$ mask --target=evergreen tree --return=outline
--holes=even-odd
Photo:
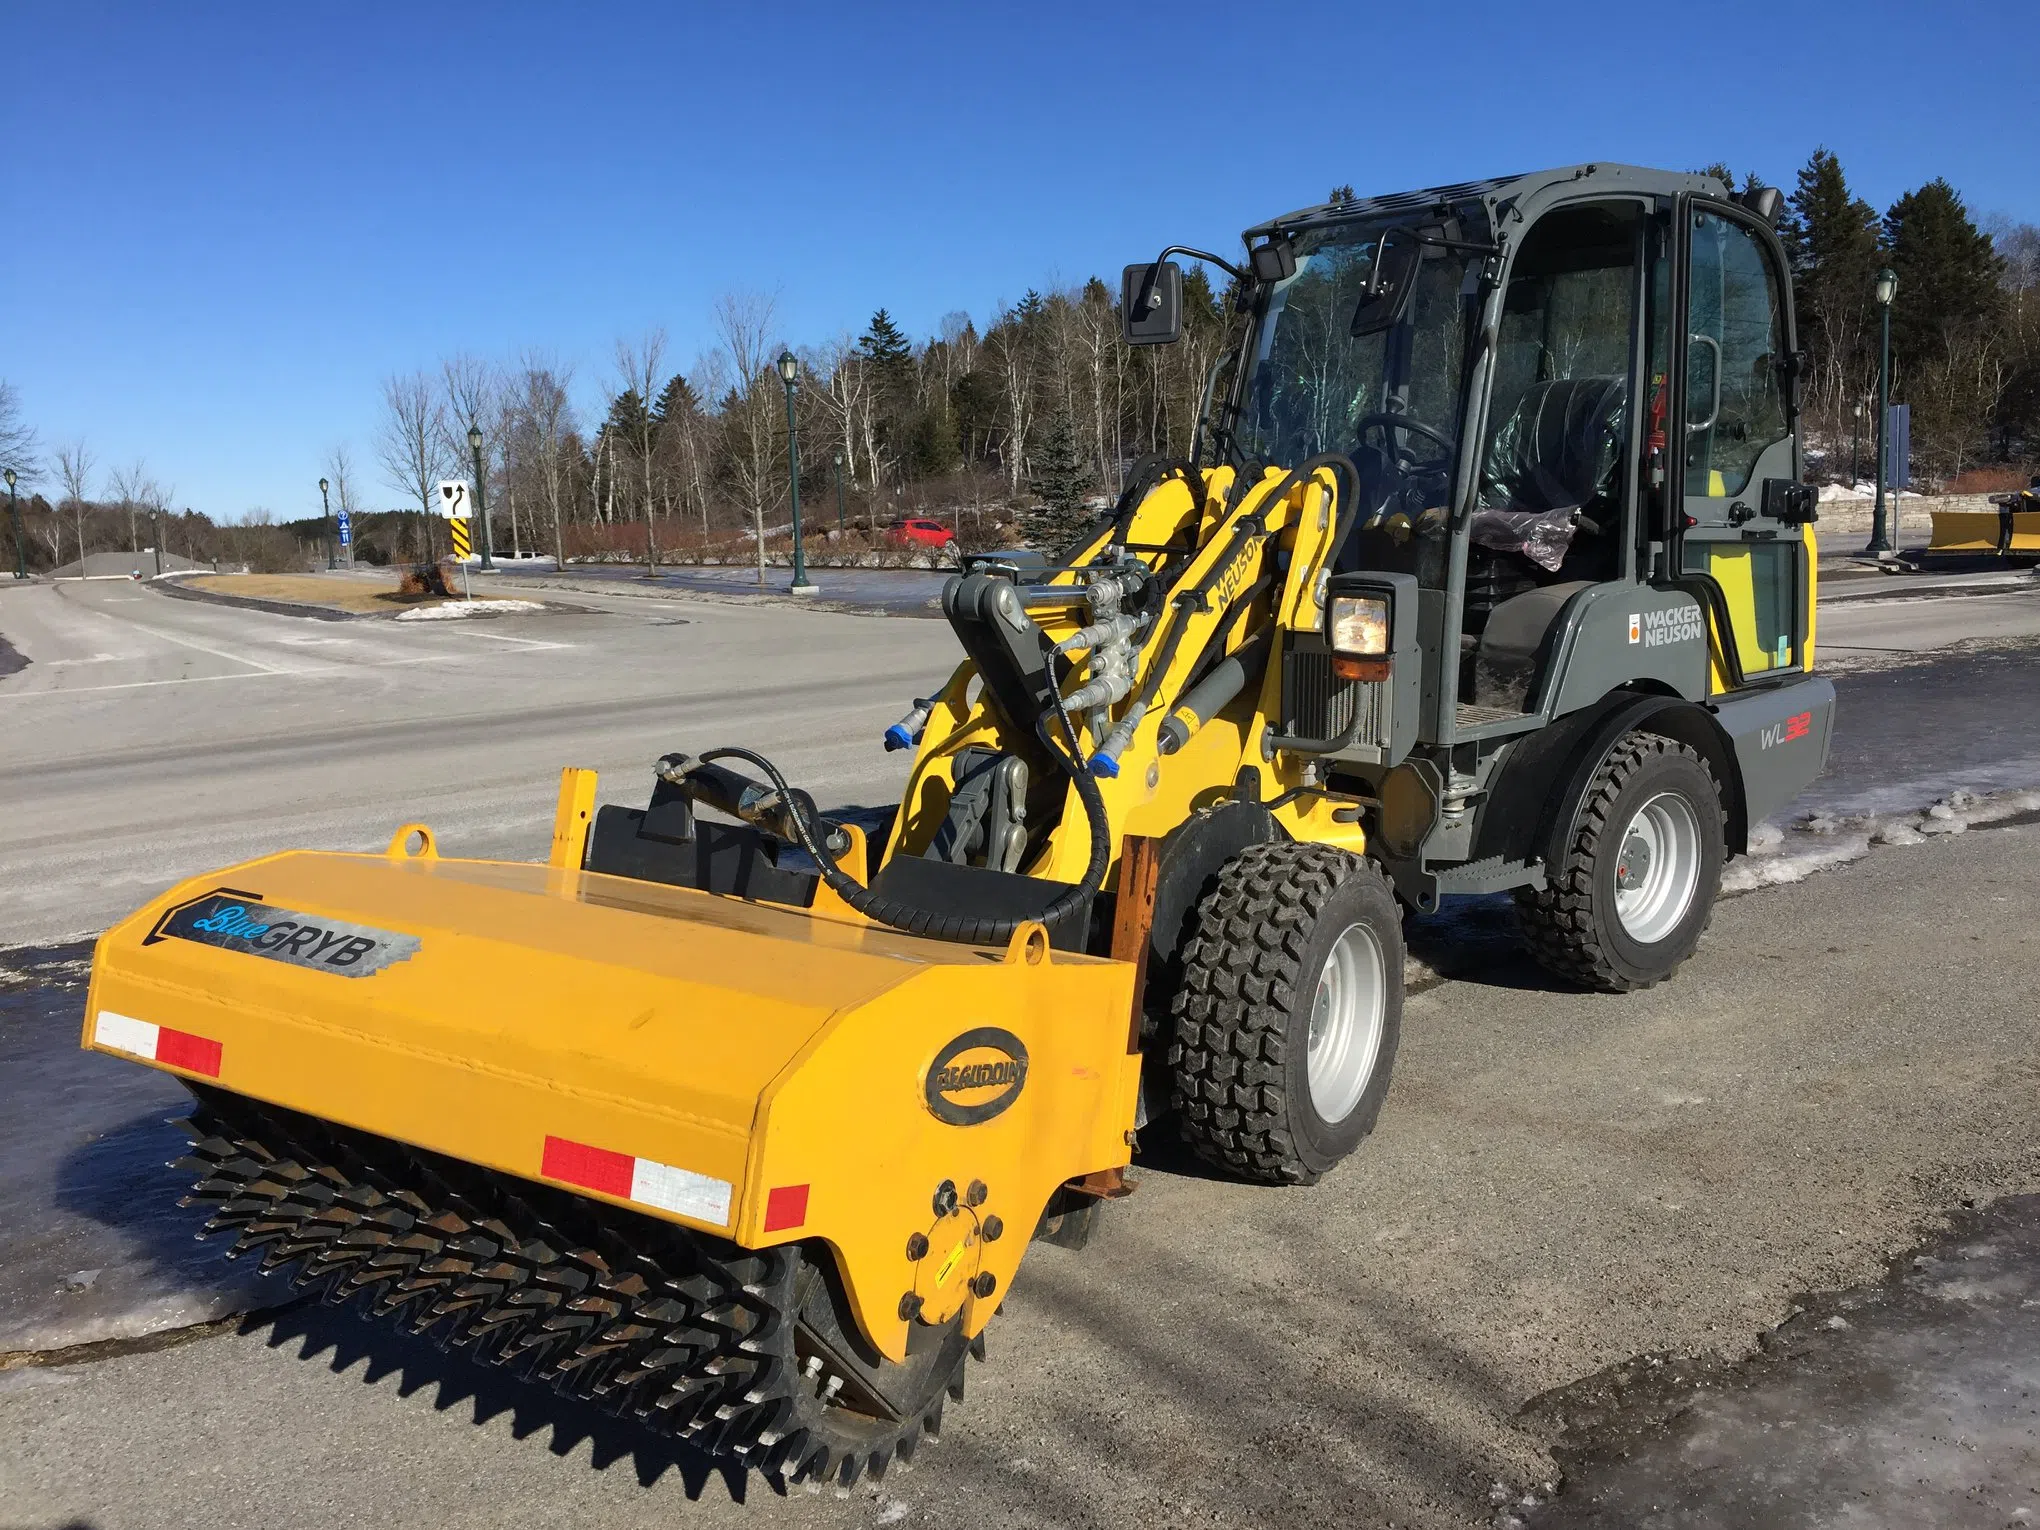
[[[1987,235],[1977,228],[1956,190],[1940,177],[1899,198],[1884,217],[1884,231],[1891,265],[1900,282],[1891,317],[1894,350],[1915,365],[1944,358],[1997,311],[2002,300],[2003,264]]]
[[[700,413],[700,400],[692,386],[682,374],[676,373],[663,388],[653,408],[653,419],[660,423],[673,419],[686,419]]]
[[[1820,147],[1800,170],[1781,231],[1793,271],[1800,339],[1811,357],[1809,403],[1821,432],[1835,442],[1850,428],[1851,409],[1862,400],[1876,369],[1874,283],[1881,262],[1875,209],[1850,191],[1836,155]]]
[[[1031,453],[1034,472],[1029,484],[1044,503],[1023,515],[1023,528],[1030,544],[1057,555],[1068,549],[1088,526],[1091,518],[1081,503],[1092,482],[1088,454],[1068,415],[1060,412],[1051,419],[1046,434]]]
[[[1353,186],[1349,184],[1341,184],[1333,187],[1327,197],[1327,203],[1334,205],[1343,205],[1353,203],[1359,200]]]
[[[646,419],[646,405],[635,389],[626,389],[614,398],[603,427],[610,436],[632,446],[644,438],[642,433]]]
[[[874,313],[867,330],[857,344],[864,360],[890,381],[896,380],[911,371],[914,348],[883,307]]]

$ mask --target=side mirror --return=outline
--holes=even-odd
[[[1130,345],[1172,344],[1182,336],[1182,268],[1172,260],[1156,264],[1135,264],[1123,268],[1121,316],[1123,339]]]
[[[1422,249],[1411,242],[1393,243],[1385,235],[1377,245],[1374,267],[1348,330],[1351,336],[1357,338],[1385,331],[1401,323],[1407,312],[1415,286]]]

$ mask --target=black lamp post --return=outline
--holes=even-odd
[[[327,567],[330,572],[336,568],[336,555],[334,542],[328,493],[328,480],[324,476],[318,481],[322,497],[322,515],[328,559]]]
[[[800,362],[789,350],[778,357],[777,368],[785,387],[789,445],[790,492],[793,528],[793,575],[791,591],[798,594],[815,593],[818,588],[809,582],[805,567],[803,533],[799,491],[799,471],[795,406],[800,368]]]
[[[1890,334],[1890,317],[1897,284],[1897,274],[1887,266],[1876,275],[1874,292],[1881,316],[1881,340],[1877,429],[1876,434],[1877,456],[1876,485],[1872,537],[1865,551],[1872,554],[1889,553],[1891,546],[1887,533],[1886,498],[1889,412]]]
[[[8,490],[9,506],[17,563],[14,577],[25,580],[28,576],[25,563],[24,544],[16,494],[17,473],[13,467],[4,469],[4,479]]]
[[[845,530],[843,475],[843,454],[839,449],[833,455],[839,535]]]
[[[475,478],[474,495],[479,528],[480,568],[484,571],[493,571],[491,529],[486,503],[483,479],[484,475],[481,452],[483,436],[477,423],[471,423],[466,436],[470,446]]]

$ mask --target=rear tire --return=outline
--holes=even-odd
[[[1279,842],[1250,846],[1226,865],[1199,908],[1171,1009],[1172,1032],[1167,1054],[1172,1100],[1184,1137],[1199,1156],[1241,1178],[1268,1184],[1311,1184],[1355,1149],[1372,1129],[1389,1085],[1399,1038],[1404,956],[1400,912],[1384,875],[1367,860],[1327,846]]]
[[[1620,993],[1649,987],[1666,978],[1692,954],[1711,919],[1725,856],[1725,831],[1720,789],[1704,759],[1690,747],[1659,735],[1638,732],[1625,735],[1611,748],[1580,799],[1560,863],[1547,869],[1546,888],[1521,890],[1515,895],[1520,922],[1531,955],[1552,974],[1591,989]]]

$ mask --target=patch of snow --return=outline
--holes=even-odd
[[[1789,828],[1767,821],[1751,827],[1748,854],[1729,865],[1722,878],[1723,893],[1738,893],[1801,881],[1810,875],[1861,859],[1874,847],[1916,846],[1930,837],[1964,833],[1971,828],[2040,812],[2040,791],[2019,789],[1983,793],[1959,787],[1923,809],[1849,814],[1825,808],[1807,814]]]
[[[491,599],[478,601],[455,601],[433,607],[418,607],[399,613],[395,619],[401,621],[451,620],[544,611],[544,603],[514,599]]]
[[[1722,889],[1724,893],[1748,892],[1762,887],[1796,883],[1817,872],[1843,865],[1869,854],[1870,840],[1866,833],[1826,836],[1805,844],[1787,844],[1763,858],[1745,857],[1732,862],[1723,874]]]

